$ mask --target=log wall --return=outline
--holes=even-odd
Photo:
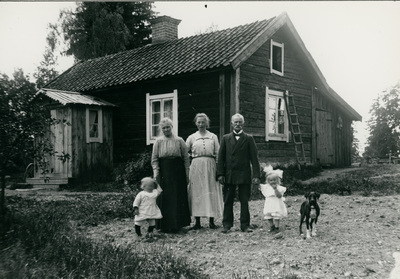
[[[114,158],[116,163],[123,162],[146,150],[151,150],[152,145],[146,145],[146,92],[152,95],[170,93],[176,89],[178,93],[178,135],[185,140],[190,134],[194,133],[197,129],[193,121],[196,114],[202,112],[207,114],[212,122],[209,130],[219,136],[220,132],[220,112],[219,103],[220,75],[218,71],[201,74],[195,74],[178,77],[145,82],[100,92],[86,93],[95,96],[112,103],[117,106],[114,116]]]
[[[84,180],[91,181],[106,179],[103,175],[109,174],[113,166],[113,127],[112,125],[113,113],[111,108],[102,107],[103,125],[103,142],[91,142],[87,143],[86,138],[86,106],[78,105],[80,106],[73,106],[72,111],[72,152],[71,156],[72,164],[72,177]]]
[[[316,111],[323,110],[330,112],[332,117],[331,129],[327,135],[318,135],[329,140],[327,145],[332,147],[332,162],[328,165],[337,166],[347,166],[351,164],[351,120],[342,113],[341,108],[326,98],[319,90],[313,90],[321,85],[318,79],[313,73],[303,55],[297,49],[296,44],[287,29],[283,27],[271,37],[275,42],[284,43],[284,76],[279,76],[270,72],[270,39],[240,66],[240,75],[239,111],[244,115],[246,123],[246,131],[254,135],[258,148],[261,160],[265,162],[292,162],[296,160],[292,138],[289,143],[282,141],[265,141],[265,94],[266,88],[283,92],[288,91],[293,94],[299,119],[305,151],[306,161],[317,164],[323,156],[324,146],[318,146],[317,133],[322,130],[321,123],[317,123]],[[338,125],[339,115],[342,120],[342,126]]]
[[[295,162],[296,159],[292,140],[288,143],[284,141],[265,141],[265,100],[266,88],[283,92],[288,91],[293,94],[301,128],[306,156],[308,161],[312,162],[312,124],[312,93],[311,89],[312,83],[308,74],[308,69],[303,68],[304,63],[297,57],[299,57],[295,50],[295,43],[285,34],[284,29],[277,32],[272,38],[273,40],[284,44],[284,75],[282,76],[270,73],[270,39],[246,61],[240,67],[240,112],[244,115],[246,123],[246,131],[254,135],[259,151],[259,155],[262,161],[267,162]]]

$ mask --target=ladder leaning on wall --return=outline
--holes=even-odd
[[[295,149],[296,157],[296,161],[300,170],[301,165],[305,165],[306,161],[304,147],[301,130],[300,129],[300,124],[299,122],[293,95],[286,91],[284,101],[285,99],[285,105],[287,112],[290,130]]]

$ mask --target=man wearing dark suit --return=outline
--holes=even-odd
[[[241,205],[240,220],[241,230],[244,232],[251,232],[250,226],[250,216],[248,203],[251,192],[251,183],[258,185],[260,183],[259,179],[260,175],[260,167],[258,159],[257,148],[253,137],[243,132],[244,117],[237,113],[231,117],[231,124],[233,128],[233,132],[222,137],[218,158],[217,175],[219,182],[224,185],[223,191],[224,199],[223,222],[223,233],[228,233],[233,224],[234,219],[233,210],[233,205],[236,192],[236,188],[238,188],[239,194],[239,198]]]

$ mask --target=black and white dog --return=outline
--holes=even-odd
[[[316,236],[316,231],[315,226],[318,220],[318,216],[320,215],[320,208],[318,204],[318,200],[320,196],[320,194],[316,192],[309,192],[305,194],[306,199],[308,199],[301,204],[300,213],[300,235],[302,235],[303,234],[302,229],[302,225],[305,219],[306,223],[307,231],[306,237],[310,239],[310,231],[311,229],[311,234],[312,236]],[[313,228],[313,224],[314,222],[314,226]]]

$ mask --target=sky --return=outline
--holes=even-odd
[[[212,26],[219,30],[270,18],[286,12],[293,23],[296,29],[330,86],[363,117],[363,122],[355,122],[356,136],[360,142],[361,149],[363,149],[368,135],[367,124],[370,109],[374,99],[382,92],[400,81],[400,2],[384,1],[305,1],[272,1],[227,2],[217,1],[174,1],[155,2],[155,11],[162,15],[166,15],[182,20],[178,28],[178,37],[185,37],[197,34]],[[25,74],[32,74],[41,61],[45,48],[48,23],[56,23],[61,8],[75,8],[74,2],[0,2],[0,72],[11,76],[15,68],[22,68]],[[66,57],[59,61],[58,70],[62,72],[73,65],[73,59]]]

